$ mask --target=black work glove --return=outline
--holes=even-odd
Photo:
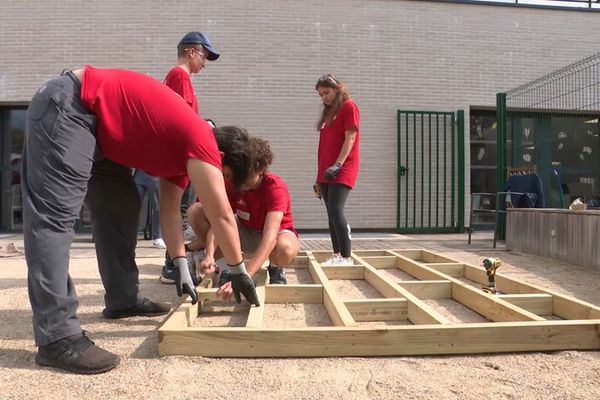
[[[231,273],[231,278],[232,288],[235,298],[238,303],[241,303],[241,294],[249,303],[260,306],[254,283],[252,279],[246,271],[244,261],[234,266],[229,265]]]
[[[192,279],[188,265],[187,257],[177,257],[172,260],[176,268],[176,276],[175,283],[177,291],[178,296],[181,297],[184,293],[190,295],[192,300],[192,304],[196,304],[198,301],[198,292],[197,292]]]
[[[324,174],[324,179],[328,180],[332,180],[336,178],[340,170],[341,170],[342,164],[338,162],[337,162],[328,168],[327,168]]]

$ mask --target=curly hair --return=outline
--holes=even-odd
[[[249,142],[249,136],[247,131],[243,128],[235,126],[222,126],[213,129],[219,150],[223,152],[222,164],[231,168],[233,174],[232,181],[235,186],[239,188],[247,179],[250,174],[253,164],[253,157],[251,148]]]
[[[266,172],[273,161],[274,155],[272,151],[269,143],[267,140],[257,137],[252,137],[249,139],[249,143],[252,153],[253,159],[252,168],[252,172],[260,174]]]

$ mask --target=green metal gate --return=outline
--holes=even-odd
[[[450,112],[414,111],[398,110],[398,142],[397,213],[397,233],[441,233],[464,232],[464,111]]]

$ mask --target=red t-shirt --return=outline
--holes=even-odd
[[[353,188],[357,179],[360,161],[359,144],[359,136],[360,115],[357,105],[351,100],[346,100],[341,106],[330,125],[321,127],[318,154],[318,169],[316,182],[325,184],[338,183]],[[356,128],[356,139],[350,152],[337,176],[334,180],[326,180],[323,176],[326,169],[333,165],[336,161],[342,148],[345,138],[345,131],[352,128]]]
[[[162,83],[146,75],[131,71],[111,69],[97,69],[86,65],[82,78],[81,101],[84,107],[97,117],[96,137],[99,148],[106,158],[125,166],[141,169],[151,175],[166,178],[184,189],[188,182],[186,163],[190,158],[201,160],[221,169],[221,156],[211,127],[190,108],[183,99]]]
[[[197,113],[199,113],[197,99],[194,88],[191,81],[190,75],[184,70],[178,66],[176,66],[170,70],[165,78],[164,83],[183,98],[192,108]]]
[[[232,208],[237,216],[241,224],[249,229],[257,231],[263,231],[267,213],[274,211],[278,211],[283,212],[283,216],[279,230],[287,229],[293,232],[297,235],[293,225],[293,219],[291,211],[291,200],[287,186],[283,180],[278,176],[267,172],[262,179],[261,185],[256,190],[242,191],[238,191],[230,181],[226,179],[226,186],[228,198]]]

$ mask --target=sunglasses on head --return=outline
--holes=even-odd
[[[335,84],[335,85],[339,85],[339,82],[331,75],[327,74],[320,77],[318,81],[321,83],[329,82]]]

